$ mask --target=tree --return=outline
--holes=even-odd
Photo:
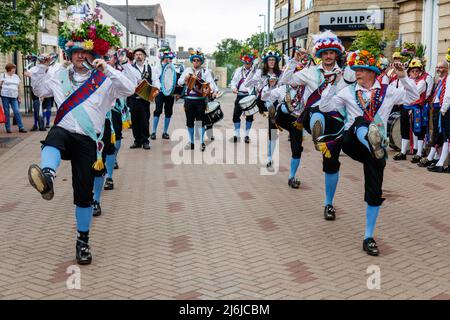
[[[29,38],[30,32],[33,28],[33,26],[28,16],[22,11],[13,9],[11,1],[0,1],[0,52],[5,53],[9,53],[15,51],[29,52],[32,47],[32,43]]]
[[[218,66],[227,68],[228,81],[231,81],[231,76],[234,70],[239,66],[240,62],[240,53],[242,49],[242,42],[235,39],[228,38],[222,40],[217,46],[218,50],[213,53],[213,55],[216,60],[217,67]]]
[[[259,50],[260,52],[264,49],[266,45],[265,46],[266,37],[267,37],[266,33],[255,33],[250,36],[250,37],[246,39],[245,44],[252,48]],[[271,32],[269,37],[270,43],[273,43],[273,33]]]

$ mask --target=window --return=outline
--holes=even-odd
[[[43,16],[43,18],[39,20],[39,25],[41,29],[41,30],[45,30],[46,28],[46,20]]]
[[[281,8],[277,8],[275,12],[275,22],[279,22],[281,19]]]
[[[288,5],[287,3],[283,5],[281,9],[281,19],[284,19],[288,17]]]
[[[312,0],[305,0],[305,10],[307,10],[313,7],[314,5],[314,1]]]
[[[294,12],[296,12],[301,11],[302,7],[302,0],[294,0]]]

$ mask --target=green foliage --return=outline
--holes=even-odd
[[[30,33],[30,30],[33,30],[33,24],[24,12],[17,10],[16,12],[12,7],[11,1],[0,1],[0,52],[5,53],[9,53],[15,51],[29,52],[32,48],[32,42],[29,37]],[[18,34],[14,36],[6,36],[4,32],[14,32]]]
[[[378,56],[384,52],[382,51],[386,48],[387,42],[395,40],[395,34],[391,32],[391,33],[376,30],[372,28],[368,30],[362,30],[357,32],[355,40],[349,50],[351,51],[362,50],[367,50]]]

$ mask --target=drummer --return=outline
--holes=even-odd
[[[205,151],[206,147],[204,140],[205,129],[203,121],[207,104],[206,100],[208,97],[204,97],[198,85],[200,80],[214,88],[214,80],[209,70],[202,67],[205,61],[205,57],[201,49],[196,50],[191,52],[190,61],[194,66],[186,68],[178,81],[179,86],[187,85],[192,76],[197,78],[196,84],[192,90],[186,89],[186,94],[184,97],[184,105],[186,116],[186,120],[190,141],[190,149],[194,150],[195,147],[194,142],[194,127],[195,121],[201,122],[201,125],[199,126],[201,139],[201,152]]]
[[[235,133],[234,136],[234,144],[240,139],[241,117],[243,112],[239,103],[242,99],[249,96],[254,91],[254,87],[248,87],[244,86],[244,83],[250,74],[252,70],[253,63],[258,56],[258,51],[248,47],[244,47],[241,52],[240,59],[243,65],[235,70],[233,77],[231,81],[231,88],[233,93],[237,95],[235,102],[233,113],[233,120]],[[254,119],[254,115],[249,115],[251,116],[246,116],[245,143],[250,143],[249,133],[251,129]]]
[[[304,85],[288,85],[286,84],[272,89],[269,86],[264,88],[262,94],[262,100],[269,101],[273,104],[277,104],[276,115],[275,117],[276,125],[288,131],[290,135],[291,156],[290,169],[290,173],[288,181],[288,186],[295,189],[299,189],[301,182],[296,178],[296,174],[300,165],[303,148],[302,144],[303,140],[303,125],[300,119],[301,119],[304,110],[305,98],[309,96],[310,92],[308,88]],[[301,58],[296,69],[296,73],[301,70],[306,66],[302,63],[305,52],[299,50]]]
[[[210,99],[208,100],[213,101],[218,97],[219,97],[220,92],[219,88],[217,84],[217,81],[213,72],[213,71],[210,70],[210,72],[214,81],[211,85],[212,85],[212,89],[211,87],[212,93],[212,94]],[[215,139],[213,133],[213,127],[214,123],[205,125],[205,132],[210,141],[214,141]]]
[[[173,95],[167,96],[161,91],[156,98],[155,102],[156,106],[155,109],[151,136],[149,137],[153,140],[157,139],[156,138],[156,133],[159,121],[160,116],[164,108],[165,119],[164,122],[164,128],[162,136],[162,140],[163,139],[169,140],[170,138],[168,131],[172,115],[173,115],[173,106],[175,101],[175,97]],[[169,47],[165,47],[160,50],[161,67],[158,71],[158,74],[161,74],[160,83],[164,82],[163,81],[162,76],[162,72],[166,64],[172,63],[172,60],[176,58],[176,55]]]

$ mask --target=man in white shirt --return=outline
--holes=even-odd
[[[329,93],[332,99],[324,99],[320,105],[320,110],[324,112],[337,111],[347,115],[345,123],[345,130],[342,149],[349,157],[363,164],[365,183],[365,200],[367,204],[365,237],[363,243],[363,249],[370,255],[378,255],[379,251],[373,236],[380,207],[384,200],[382,196],[382,185],[387,153],[385,149],[385,130],[390,113],[395,104],[408,104],[418,99],[419,95],[413,80],[409,79],[402,64],[395,64],[395,71],[403,88],[397,88],[393,85],[381,84],[375,77],[380,74],[381,63],[378,56],[366,50],[360,50],[351,55],[348,64],[356,73],[357,84],[351,85],[337,91],[335,85]]]
[[[74,200],[78,234],[76,246],[76,259],[79,264],[90,264],[92,260],[89,244],[89,232],[92,219],[92,202],[95,171],[103,170],[102,150],[103,146],[101,140],[106,114],[111,108],[117,98],[129,96],[134,93],[135,86],[122,73],[107,65],[104,60],[97,58],[106,54],[107,49],[101,47],[95,48],[90,39],[73,38],[74,34],[87,34],[89,30],[83,29],[83,25],[77,26],[66,22],[60,30],[60,45],[73,65],[66,69],[62,68],[53,74],[47,74],[49,61],[39,65],[37,70],[31,75],[31,85],[37,96],[54,96],[58,108],[54,124],[43,143],[43,148],[41,152],[41,166],[34,164],[30,166],[28,173],[30,183],[42,196],[46,200],[51,200],[54,195],[54,178],[62,160],[70,160],[72,168],[72,182],[74,193]],[[110,47],[121,43],[119,36],[103,39]],[[100,21],[96,20],[96,24],[100,25]]]

